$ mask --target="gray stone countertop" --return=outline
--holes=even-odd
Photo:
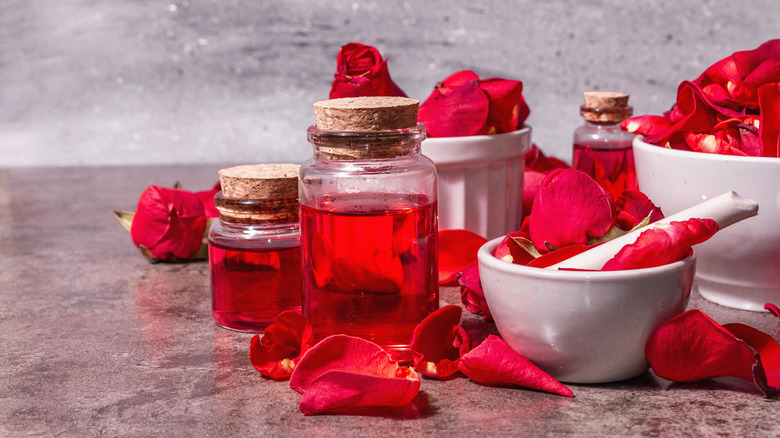
[[[249,335],[220,329],[211,321],[207,263],[151,264],[144,259],[109,210],[134,210],[139,195],[147,185],[170,185],[178,179],[186,189],[203,190],[214,184],[219,166],[191,166],[72,168],[51,168],[0,170],[0,425],[0,436],[161,436],[363,436],[493,436],[497,435],[660,436],[780,436],[778,399],[765,399],[750,383],[728,377],[694,384],[673,384],[649,372],[628,381],[597,385],[568,385],[576,395],[573,399],[524,389],[484,387],[460,377],[440,382],[424,378],[419,396],[403,408],[369,410],[355,415],[305,417],[298,409],[299,395],[284,382],[266,381],[248,362]],[[734,310],[712,304],[695,295],[690,305],[701,309],[720,323],[743,322],[780,338],[780,322],[770,315]],[[480,335],[496,331],[494,326],[469,313],[463,325]],[[460,302],[457,288],[443,288],[442,305]]]

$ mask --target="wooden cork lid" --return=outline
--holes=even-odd
[[[228,198],[235,199],[265,199],[288,198],[298,198],[298,174],[300,165],[284,163],[282,164],[266,164],[244,165],[223,169],[218,172],[223,195]]]
[[[393,130],[411,128],[416,126],[419,100],[403,97],[374,96],[368,97],[342,98],[316,102],[314,106],[316,123],[318,129],[326,131],[370,131]]]
[[[633,114],[633,108],[628,105],[629,95],[621,92],[603,91],[590,91],[584,93],[585,104],[581,108],[581,114],[586,121],[596,123],[617,123],[629,117]]]

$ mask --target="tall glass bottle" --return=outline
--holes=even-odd
[[[298,191],[298,164],[262,164],[232,167],[219,172],[222,191],[215,196],[215,205],[220,212],[220,218],[210,226],[208,236],[213,318],[219,326],[241,332],[260,333],[272,323],[278,313],[287,310],[301,310],[302,294]]]
[[[620,123],[632,115],[633,109],[628,103],[629,95],[624,93],[592,91],[584,93],[585,102],[580,111],[585,123],[574,131],[573,146],[573,167],[590,175],[616,199],[625,189],[637,190],[637,184],[632,145],[634,134],[621,130]]]
[[[313,157],[301,166],[300,177],[301,227],[304,289],[303,312],[310,319],[316,339],[339,333],[361,337],[378,343],[400,360],[410,359],[409,345],[414,328],[427,315],[438,308],[437,227],[437,182],[435,165],[420,153],[420,146],[425,137],[425,127],[416,123],[418,100],[390,97],[339,98],[315,103],[316,125],[309,128],[308,137],[314,148]]]

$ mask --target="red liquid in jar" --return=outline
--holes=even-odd
[[[277,249],[249,250],[243,248],[239,250],[210,243],[209,248],[209,259],[212,288],[212,311],[215,322],[222,327],[243,332],[261,332],[272,323],[278,313],[287,310],[301,310],[302,299],[301,253],[299,247]]]
[[[329,335],[341,333],[368,339],[383,347],[398,359],[411,359],[408,350],[413,330],[423,318],[438,308],[438,289],[436,203],[430,203],[426,196],[373,193],[364,194],[338,195],[319,200],[316,207],[301,205],[302,248],[304,267],[304,313],[311,322],[315,338],[320,339]]]
[[[638,190],[634,160],[633,151],[630,142],[625,146],[614,148],[601,148],[580,144],[574,144],[572,167],[589,175],[606,190],[612,194],[614,200],[625,190]]]

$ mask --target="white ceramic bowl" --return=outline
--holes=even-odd
[[[531,146],[531,128],[527,126],[520,130],[502,134],[438,138],[429,138],[423,141],[422,152],[436,164],[438,176],[438,201],[439,229],[466,229],[488,238],[498,237],[519,229],[522,224],[522,211],[524,156]]]
[[[708,241],[696,246],[698,258],[697,282],[701,295],[708,300],[730,307],[754,311],[762,311],[766,302],[780,303],[780,158],[742,157],[673,150],[645,143],[640,136],[634,140],[634,153],[639,187],[667,216],[696,204],[707,198],[732,190],[759,203],[758,216],[743,221],[720,231]]]
[[[502,239],[498,238],[483,245],[478,252],[480,278],[487,302],[499,331],[508,345],[560,381],[576,383],[599,383],[623,380],[642,374],[649,368],[644,353],[646,341],[657,327],[686,309],[692,289],[696,260],[695,254],[682,261],[654,268],[620,271],[557,271],[512,264],[497,259],[491,254]]]

